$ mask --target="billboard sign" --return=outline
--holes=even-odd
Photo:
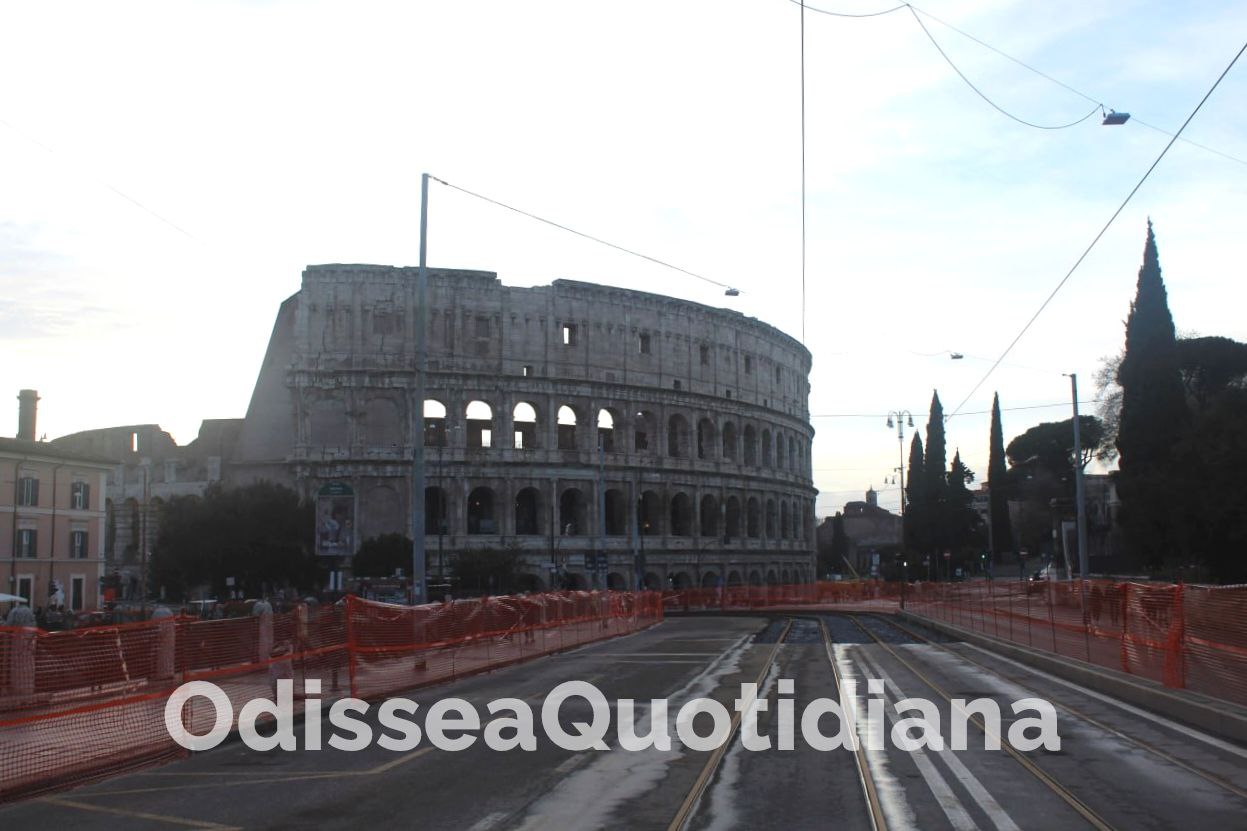
[[[322,556],[349,556],[355,553],[355,518],[356,498],[353,490],[348,484],[340,482],[329,482],[319,489],[316,501],[316,554]]]

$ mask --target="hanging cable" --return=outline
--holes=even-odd
[[[1069,270],[984,375],[952,412],[948,415],[948,419],[953,418],[995,370],[1026,333],[1059,292],[1149,177],[1238,60],[1247,49],[1247,42],[1243,45],[1153,162]]]
[[[728,285],[656,258],[577,230],[467,189],[430,175],[431,180],[470,196],[529,218],[622,252],[678,272],[738,294],[739,290]]]
[[[999,112],[1014,121],[1033,128],[1047,130],[1058,130],[1070,128],[1085,121],[1097,112],[1103,110],[1103,106],[1098,103],[1084,116],[1074,121],[1059,125],[1043,125],[1031,122],[1014,115],[997,104],[978,88],[957,66],[945,52],[912,6],[908,6],[914,19],[935,48],[954,71],[979,97]]]

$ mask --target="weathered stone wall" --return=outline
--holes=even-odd
[[[607,551],[611,585],[631,584],[638,556],[651,585],[810,579],[814,542],[808,403],[810,355],[798,342],[774,328],[734,312],[651,294],[564,280],[536,288],[504,287],[493,273],[431,269],[429,293],[427,412],[427,421],[427,539],[431,574],[458,549],[515,547],[541,585],[550,583],[553,567],[586,584],[585,552]],[[286,479],[310,496],[327,481],[350,482],[358,496],[358,539],[410,527],[412,427],[415,411],[415,269],[365,265],[309,266],[300,292],[283,305],[239,442],[231,477]],[[447,503],[445,524],[437,520],[438,493]]]

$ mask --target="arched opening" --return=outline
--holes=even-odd
[[[722,454],[724,459],[735,461],[738,457],[736,428],[733,422],[728,422],[724,424],[722,435]]]
[[[772,498],[766,500],[765,515],[765,537],[768,539],[776,539],[777,511],[776,501]]]
[[[426,447],[446,447],[447,441],[446,408],[441,402],[433,399],[426,399],[423,404],[424,416],[424,442]]]
[[[558,450],[573,450],[577,449],[576,436],[576,431],[578,419],[575,410],[567,405],[561,405],[557,412]]]
[[[516,535],[538,535],[542,534],[541,523],[540,495],[537,489],[532,487],[525,487],[516,494],[514,508],[515,531]]]
[[[646,572],[643,577],[643,582],[645,590],[650,591],[659,591],[662,587],[662,581],[658,574],[651,572]]]
[[[778,582],[778,576],[775,570],[771,569],[767,571],[766,580],[767,585],[776,585]]]
[[[431,486],[425,488],[425,521],[426,525],[425,534],[430,535],[444,534],[448,532],[448,522],[447,499],[445,491],[441,487]]]
[[[788,502],[785,500],[780,503],[780,534],[782,539],[787,540],[791,537],[790,519],[791,521]]]
[[[583,591],[589,588],[586,576],[579,573],[568,572],[565,576],[565,580],[566,590],[573,591]]]
[[[624,576],[617,572],[610,572],[607,577],[607,588],[612,591],[623,591],[627,590],[627,582]]]
[[[605,521],[605,533],[609,536],[625,536],[627,532],[627,511],[626,500],[623,492],[617,489],[607,489],[604,495]]]
[[[707,494],[702,497],[700,505],[700,535],[704,537],[717,538],[719,531],[719,506],[718,501],[713,495]]]
[[[757,539],[760,535],[760,508],[758,499],[754,496],[747,499],[746,516],[746,532],[748,537],[752,539]]]
[[[736,496],[732,496],[727,499],[725,510],[725,539],[739,539],[741,535],[741,518],[740,501]]]
[[[789,570],[785,569],[781,571],[780,580],[782,585],[791,585],[791,574]]]
[[[788,466],[789,470],[796,472],[798,469],[798,460],[797,462],[799,443],[797,439],[791,439],[788,444],[789,463]]]
[[[692,510],[691,501],[685,493],[679,492],[672,497],[670,508],[670,527],[672,536],[687,536],[691,535],[692,519]]]
[[[757,570],[751,570],[749,573],[749,585],[754,586],[761,586],[763,583],[762,574]]]
[[[467,435],[466,440],[468,448],[488,448],[492,446],[492,409],[486,402],[475,400],[468,404],[465,411]]]
[[[773,453],[772,436],[769,429],[764,428],[761,435],[762,453],[762,466],[768,468],[773,465]]]
[[[615,452],[616,418],[610,410],[604,408],[599,410],[597,418],[597,446],[605,452]]]
[[[634,423],[634,451],[640,453],[648,453],[656,449],[656,420],[652,412],[646,411],[636,412]]]
[[[535,407],[527,402],[521,402],[515,405],[513,412],[514,447],[518,450],[530,450],[538,447],[537,415]]]
[[[702,460],[710,460],[714,458],[717,432],[713,423],[709,419],[703,418],[698,421],[697,428],[697,459]]]
[[[674,414],[669,417],[667,441],[668,447],[668,456],[677,458],[688,457],[688,422],[681,414]]]
[[[775,438],[776,446],[776,467],[783,470],[785,459],[785,441],[782,433],[777,431]]]
[[[661,533],[660,519],[661,515],[661,500],[654,491],[645,490],[638,502],[638,530],[641,535],[653,535]]]
[[[743,434],[743,462],[747,465],[756,465],[757,455],[757,440],[755,428],[751,425],[746,425]]]
[[[713,571],[706,571],[701,578],[701,588],[713,588],[719,586],[719,576],[717,572]]]
[[[685,590],[693,587],[693,583],[692,579],[688,573],[681,571],[671,576],[670,581],[673,589],[678,590]]]
[[[733,570],[728,573],[727,583],[728,587],[736,587],[742,585],[742,577],[740,572],[736,570]]]
[[[559,513],[560,533],[565,536],[585,535],[588,531],[587,525],[586,502],[583,492],[579,488],[569,487],[562,492],[559,503]]]
[[[494,509],[495,500],[493,491],[487,487],[478,487],[469,494],[467,506],[467,533],[471,535],[494,534],[498,533]]]

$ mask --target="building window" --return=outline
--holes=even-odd
[[[647,333],[641,333],[638,338],[639,354],[646,355],[651,354],[651,336]]]
[[[673,390],[681,390],[682,385],[680,380],[673,380]]]
[[[522,377],[533,377],[534,373],[534,367],[531,365],[524,365],[521,371]]]
[[[70,607],[72,611],[81,611],[84,609],[85,597],[85,577],[77,575],[71,577]]]
[[[708,366],[710,362],[709,351],[709,347],[703,344],[699,347],[700,363],[701,366]]]
[[[572,346],[576,345],[577,339],[577,328],[575,324],[566,323],[562,325],[562,341],[564,346]]]
[[[776,383],[781,383],[782,375],[781,366],[776,365],[775,370],[775,379]]]
[[[491,322],[489,317],[483,316],[477,316],[475,319],[475,336],[478,338],[488,338],[491,334]]]
[[[28,605],[33,601],[33,577],[29,575],[20,575],[17,579],[17,591],[18,595],[26,599]]]
[[[38,479],[33,476],[22,476],[18,482],[18,505],[23,506],[37,506],[38,502]]]
[[[87,532],[84,530],[73,530],[70,535],[70,557],[76,559],[85,559],[88,557]]]
[[[752,374],[753,366],[753,361],[751,356],[745,356],[744,361],[744,369],[746,374]]]
[[[76,481],[71,484],[71,508],[77,510],[85,510],[89,509],[89,486],[87,482]]]
[[[35,529],[19,529],[17,533],[17,558],[35,558],[37,555],[37,534]]]

